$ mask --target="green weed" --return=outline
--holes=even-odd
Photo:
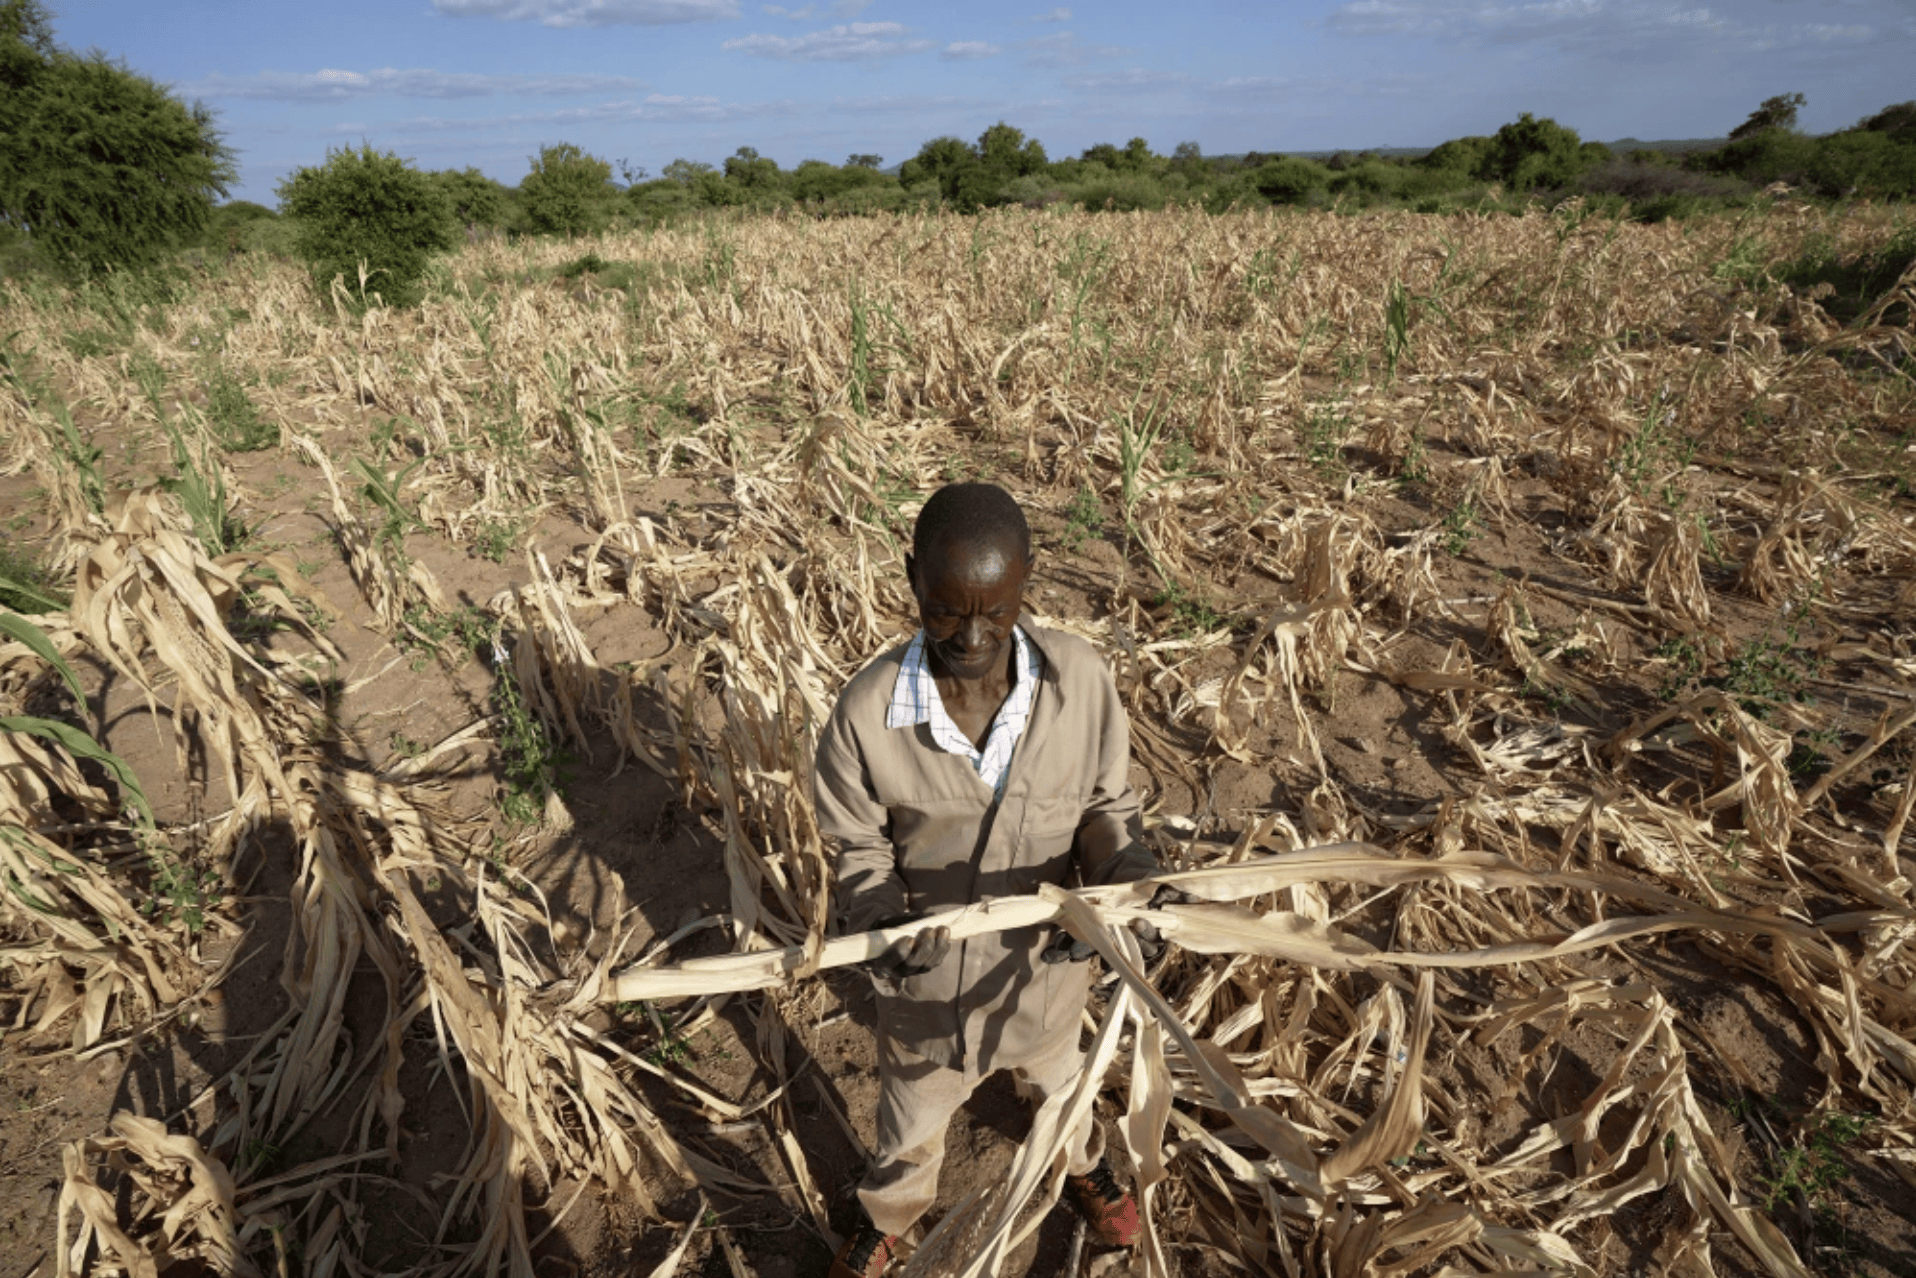
[[[516,546],[524,525],[517,521],[487,521],[480,526],[474,545],[480,555],[495,563],[504,563]]]
[[[1152,608],[1168,608],[1167,630],[1173,637],[1190,638],[1230,628],[1235,624],[1234,618],[1219,612],[1206,601],[1193,595],[1180,584],[1173,580],[1149,600]]]
[[[70,595],[59,588],[51,572],[24,551],[5,541],[0,541],[0,605],[17,613],[28,614],[63,611],[70,606]]]
[[[498,723],[498,737],[504,785],[501,809],[509,819],[519,824],[534,824],[542,819],[549,796],[563,791],[564,781],[562,771],[567,759],[539,719],[527,707],[511,666],[502,660],[494,665],[495,682],[490,702]]]
[[[224,369],[216,367],[206,383],[208,419],[223,448],[233,452],[254,452],[277,446],[280,440],[280,425],[262,417],[241,382]]]
[[[1066,525],[1063,536],[1064,547],[1070,553],[1078,553],[1086,541],[1101,534],[1103,512],[1097,496],[1087,482],[1080,487],[1066,511]]]
[[[1447,553],[1454,557],[1463,554],[1481,531],[1481,510],[1474,495],[1469,495],[1452,507],[1442,520],[1443,533],[1442,544]]]
[[[365,459],[356,457],[351,460],[365,482],[361,490],[362,494],[383,512],[382,524],[377,537],[391,547],[398,548],[407,533],[416,529],[423,530],[427,527],[404,503],[401,493],[405,482],[425,459],[417,459],[394,474],[388,475]]]
[[[1794,1143],[1772,1152],[1766,1171],[1754,1178],[1766,1212],[1774,1214],[1780,1206],[1802,1203],[1814,1209],[1829,1207],[1831,1192],[1850,1172],[1845,1150],[1859,1142],[1874,1123],[1870,1117],[1822,1111],[1797,1130]]]
[[[179,429],[168,419],[162,418],[162,425],[170,439],[176,476],[161,483],[179,499],[193,526],[195,534],[208,556],[214,558],[233,552],[247,541],[249,532],[235,514],[224,485],[224,469],[218,456],[207,446],[203,436],[197,460]]]
[[[1348,473],[1342,458],[1342,448],[1350,430],[1349,416],[1343,406],[1326,402],[1312,406],[1302,429],[1302,448],[1306,461],[1326,483],[1340,484]]]

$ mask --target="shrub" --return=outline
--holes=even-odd
[[[1816,147],[1815,139],[1782,129],[1770,129],[1729,143],[1714,150],[1698,153],[1689,158],[1687,165],[1695,169],[1739,176],[1758,185],[1781,181],[1795,185],[1804,181]]]
[[[1501,181],[1514,190],[1529,190],[1540,186],[1561,188],[1570,185],[1590,162],[1576,133],[1548,118],[1538,119],[1526,112],[1516,121],[1505,125],[1491,138],[1473,174],[1482,181]]]
[[[561,143],[542,148],[539,155],[531,158],[531,169],[520,185],[520,199],[526,225],[533,233],[562,235],[569,238],[603,229],[609,215],[611,165],[571,144]]]
[[[1590,196],[1615,195],[1633,203],[1672,197],[1705,198],[1734,198],[1751,194],[1749,184],[1733,178],[1689,171],[1664,163],[1630,159],[1614,159],[1586,170],[1574,185],[1577,191]]]
[[[646,219],[659,220],[690,209],[694,204],[693,194],[686,184],[670,178],[663,178],[637,184],[628,189],[627,199],[634,214]]]
[[[85,276],[155,264],[175,248],[200,240],[211,220],[214,203],[235,175],[232,151],[223,143],[209,108],[180,101],[159,83],[98,54],[79,56],[53,47],[44,11],[35,3],[8,6],[13,29],[0,27],[0,222],[21,233],[36,255],[69,275]]]
[[[1122,212],[1140,210],[1158,210],[1164,208],[1172,196],[1162,182],[1139,173],[1132,173],[1092,182],[1069,192],[1069,198],[1089,211],[1109,210]]]
[[[458,243],[451,212],[438,185],[399,156],[364,145],[329,151],[324,165],[298,169],[277,187],[283,213],[300,224],[295,239],[297,253],[308,262],[317,288],[325,295],[335,277],[345,277],[349,292],[356,291],[362,262],[370,273],[366,291],[376,292],[391,306],[415,305],[423,294],[419,284],[432,254],[452,249]]]
[[[1907,145],[1916,146],[1916,100],[1892,105],[1858,123],[1851,132],[1876,132],[1886,134],[1895,140]]]
[[[207,383],[207,416],[223,448],[233,452],[259,451],[277,445],[280,438],[279,425],[262,417],[241,383],[223,368],[216,368]]]
[[[1802,93],[1791,93],[1771,97],[1763,101],[1747,119],[1730,133],[1730,140],[1737,141],[1773,130],[1794,130],[1797,121],[1799,109],[1807,103]]]
[[[465,226],[501,227],[506,221],[508,192],[504,185],[487,177],[477,168],[469,167],[462,170],[441,170],[431,175],[445,196],[455,218]]]
[[[1327,190],[1330,176],[1327,170],[1310,161],[1294,157],[1284,157],[1267,162],[1251,173],[1251,184],[1266,199],[1275,204],[1297,204],[1306,202],[1313,191]]]
[[[1826,283],[1834,292],[1822,303],[1830,313],[1844,320],[1852,319],[1874,305],[1916,261],[1916,222],[1904,225],[1888,242],[1873,250],[1847,257],[1838,257],[1828,239],[1813,242],[1798,260],[1781,265],[1777,277],[1803,291]]]
[[[789,194],[796,200],[834,200],[865,187],[889,185],[891,181],[871,167],[862,166],[837,167],[824,162],[810,160],[801,163],[790,177]]]
[[[1916,145],[1897,142],[1887,131],[1844,132],[1818,139],[1810,152],[1803,176],[1808,184],[1824,195],[1841,196],[1853,191],[1874,196],[1901,197],[1916,193]]]
[[[1483,136],[1466,136],[1443,143],[1417,160],[1418,167],[1431,170],[1452,172],[1467,176],[1476,174],[1482,165],[1491,145],[1491,138]]]

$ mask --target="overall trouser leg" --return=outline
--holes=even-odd
[[[898,1045],[880,1028],[877,1037],[880,1084],[873,1163],[857,1193],[874,1227],[888,1235],[904,1235],[935,1201],[939,1171],[944,1158],[946,1137],[952,1117],[974,1089],[978,1080],[966,1071],[934,1063]]]
[[[950,1121],[981,1080],[967,1070],[938,1065],[893,1042],[881,1029],[877,1037],[880,1084],[873,1163],[857,1193],[875,1228],[886,1234],[905,1234],[934,1202]],[[1046,1044],[1039,1055],[1014,1068],[1014,1081],[1020,1094],[1038,1106],[1053,1093],[1073,1087],[1083,1059],[1075,1024]],[[1077,1176],[1089,1172],[1104,1155],[1103,1131],[1089,1111],[1066,1140],[1067,1171]]]

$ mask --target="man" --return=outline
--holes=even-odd
[[[1139,802],[1129,784],[1129,725],[1111,674],[1090,644],[1021,619],[1022,595],[1034,561],[1026,520],[1013,498],[996,485],[948,485],[931,496],[917,519],[906,570],[923,628],[908,644],[879,656],[847,685],[821,738],[814,775],[820,829],[836,842],[840,925],[847,933],[883,927],[984,899],[1033,892],[1040,883],[1096,885],[1140,879],[1158,871],[1155,859],[1139,842]],[[898,1241],[934,1201],[949,1120],[984,1076],[1008,1068],[1034,1103],[1073,1084],[1082,1062],[1079,1027],[1091,988],[1090,948],[1048,928],[1023,929],[952,944],[947,929],[935,927],[869,963],[876,989],[880,1093],[874,1161],[858,1192],[870,1222],[853,1233],[836,1256],[830,1278],[877,1278],[892,1260]],[[1137,1208],[1102,1158],[1103,1132],[1090,1115],[1067,1143],[1067,1194],[1103,1245],[1131,1245],[1139,1231]]]

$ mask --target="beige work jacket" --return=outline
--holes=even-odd
[[[852,933],[894,914],[942,910],[990,898],[1034,892],[1040,883],[1093,885],[1130,880],[1157,872],[1155,857],[1139,843],[1139,802],[1129,783],[1129,725],[1111,674],[1095,648],[1075,636],[1034,626],[1026,617],[1020,624],[1045,661],[1030,719],[1013,755],[1001,799],[980,779],[969,760],[938,748],[925,725],[888,730],[885,717],[907,645],[876,658],[846,686],[821,736],[813,779],[820,829],[840,845],[836,864],[840,927]],[[1037,926],[959,942],[938,968],[898,983],[877,977],[879,1018],[886,1032],[913,1052],[939,1063],[983,1072],[1016,1066],[1033,1057],[1054,1033],[1075,1033],[1089,993],[1093,964],[1039,962],[1051,929]],[[1087,834],[1100,823],[1116,826],[1118,852],[1093,865],[1081,853]]]

